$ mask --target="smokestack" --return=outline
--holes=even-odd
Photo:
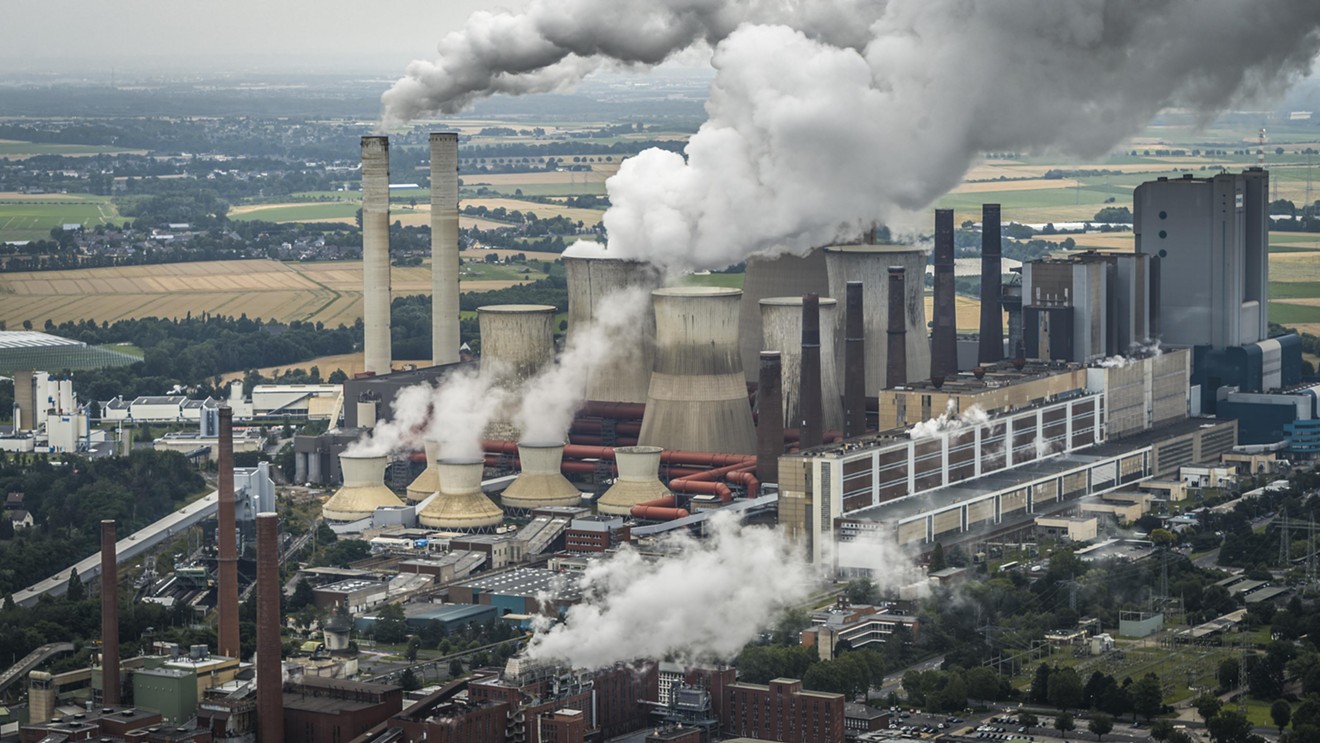
[[[433,309],[432,326],[433,364],[438,365],[459,362],[460,335],[459,330],[459,297],[458,136],[456,132],[432,132],[430,136],[431,190],[431,203],[432,293]]]
[[[1000,361],[1004,357],[1001,298],[1002,271],[1001,264],[1001,225],[999,204],[983,204],[980,316],[980,328],[978,362],[984,365]]]
[[[831,296],[825,250],[814,249],[804,257],[786,253],[772,258],[752,257],[747,258],[742,289],[743,293],[739,319],[739,338],[741,362],[748,382],[756,382],[759,372],[759,355],[762,350],[763,320],[759,304],[766,298],[791,297],[799,298],[809,292],[825,297]],[[827,332],[832,327],[826,322]]]
[[[776,351],[764,351],[759,356],[758,398],[757,477],[759,481],[779,483],[778,460],[784,451],[784,425],[781,380],[781,354]]]
[[[439,494],[418,514],[419,522],[425,526],[466,531],[480,531],[495,527],[503,522],[503,511],[485,495],[482,489],[482,478],[484,471],[484,459],[471,459],[443,458],[436,461],[436,465],[439,482]]]
[[[933,305],[934,322],[931,336],[932,342],[932,361],[930,373],[932,377],[950,378],[958,372],[956,341],[956,320],[954,268],[954,211],[950,209],[937,209],[935,213],[935,231]]]
[[[529,510],[549,506],[575,506],[581,503],[581,492],[560,473],[564,447],[563,442],[521,442],[517,443],[521,473],[502,493],[501,502],[504,507]]]
[[[364,368],[368,373],[385,374],[391,371],[390,305],[391,299],[389,216],[389,149],[388,138],[383,136],[363,136],[361,142],[362,232],[364,355]]]
[[[891,389],[907,383],[906,370],[906,321],[904,307],[905,285],[905,269],[900,266],[890,266],[889,273],[888,342],[886,388]]]
[[[572,341],[575,334],[612,310],[602,304],[604,298],[615,292],[633,287],[643,287],[648,291],[658,288],[663,284],[659,270],[645,262],[595,257],[565,256],[560,259],[565,267],[568,290],[568,341]],[[639,331],[621,342],[626,344],[609,364],[597,365],[587,372],[585,383],[585,400],[616,402],[645,403],[654,360],[655,321],[653,308],[648,305]]]
[[[117,590],[116,521],[104,519],[101,523],[101,607],[102,629],[102,666],[103,704],[112,706],[121,704],[120,675],[120,662]]]
[[[764,337],[762,347],[766,351],[779,351],[781,359],[781,396],[783,400],[783,419],[795,427],[801,416],[802,390],[801,386],[803,318],[803,295],[788,297],[774,297],[763,299],[759,302]],[[844,423],[836,362],[835,335],[827,331],[820,334],[820,370],[822,409],[821,429],[828,431],[840,431]],[[834,298],[825,297],[818,300],[820,328],[831,329],[836,326],[838,302]],[[759,375],[759,356],[757,366]]]
[[[388,460],[385,455],[372,456],[341,453],[339,457],[344,484],[322,507],[323,518],[329,521],[352,522],[372,516],[377,508],[403,505],[402,501],[383,483]]]
[[[832,298],[846,298],[846,283],[852,281],[862,281],[864,304],[868,311],[863,317],[864,370],[866,395],[873,395],[884,388],[887,365],[886,321],[884,312],[888,305],[888,266],[902,265],[910,276],[923,276],[930,257],[929,251],[911,246],[889,245],[848,245],[827,247],[826,254]],[[905,313],[907,324],[906,344],[907,375],[909,379],[925,378],[931,366],[931,350],[926,319],[924,282],[906,282]],[[840,354],[845,341],[845,318],[838,314],[833,331]],[[837,368],[840,372],[839,385],[843,384],[842,375],[843,363],[838,363]]]
[[[555,307],[550,305],[510,304],[485,306],[477,308],[481,341],[481,362],[484,371],[492,371],[506,381],[523,381],[532,377],[554,358],[554,327]]]
[[[848,281],[846,287],[845,320],[843,405],[844,419],[844,435],[849,438],[862,435],[865,431],[866,421],[865,388],[865,368],[863,284],[859,281]]]
[[[654,446],[615,447],[614,452],[618,476],[613,484],[597,501],[598,513],[627,516],[635,505],[671,495],[670,491],[658,480],[658,470],[663,449]]]
[[[232,427],[232,409],[222,405],[218,410],[219,422],[217,530],[216,534],[218,583],[217,588],[218,627],[217,634],[217,653],[223,657],[238,658],[240,653],[236,529]]]
[[[823,416],[820,351],[820,320],[819,297],[815,294],[807,294],[803,296],[802,315],[802,349],[799,414],[800,447],[804,449],[821,445],[823,441]]]
[[[256,516],[257,548],[257,666],[256,670],[257,696],[258,743],[283,743],[283,700],[282,645],[280,637],[280,591],[278,528],[278,517],[276,513],[264,512]]]

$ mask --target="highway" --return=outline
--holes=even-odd
[[[218,501],[218,491],[213,491],[204,497],[191,503],[117,542],[117,563],[121,564],[142,554],[178,533],[199,523],[215,514]],[[61,595],[66,591],[70,568],[66,567],[59,572],[29,587],[16,592],[13,597],[16,604],[25,607],[33,605],[42,594]],[[84,584],[100,577],[100,551],[73,565]]]

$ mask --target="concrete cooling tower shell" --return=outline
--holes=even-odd
[[[869,309],[864,313],[866,397],[876,396],[885,385],[887,362],[887,344],[888,270],[890,266],[904,267],[907,277],[924,277],[927,255],[925,251],[906,245],[850,245],[828,247],[826,252],[831,297],[845,297],[847,281],[863,282],[864,306]],[[907,381],[928,379],[930,370],[930,344],[924,304],[924,280],[905,280],[906,355]],[[843,313],[837,313],[835,329],[836,347],[841,353],[845,331]],[[841,374],[843,366],[841,356],[836,362],[836,370]],[[841,376],[837,381],[841,388],[843,382]]]
[[[831,296],[825,254],[822,249],[815,249],[806,256],[786,254],[772,258],[749,258],[746,263],[739,323],[740,331],[739,340],[741,361],[747,381],[755,381],[758,375],[763,320],[759,302],[765,298],[799,296],[811,293],[824,297]],[[832,331],[832,325],[822,325],[827,333]]]
[[[440,442],[432,440],[424,440],[424,447],[426,455],[427,467],[406,487],[406,497],[409,502],[418,502],[436,493],[439,488],[438,473],[435,462],[440,456]]]
[[[568,339],[570,344],[575,334],[610,310],[604,298],[622,289],[637,287],[649,292],[661,286],[662,278],[660,271],[651,264],[629,260],[563,256],[568,288]],[[585,399],[595,401],[645,403],[654,357],[655,319],[653,309],[648,301],[639,331],[625,337],[614,359],[589,371],[585,380]]]
[[[763,350],[781,352],[781,374],[784,420],[787,428],[796,428],[800,419],[799,405],[802,350],[802,296],[768,298],[760,300],[763,334]],[[843,418],[839,381],[841,375],[836,373],[835,339],[832,332],[837,311],[837,300],[822,297],[819,301],[820,326],[822,330],[820,348],[823,413],[823,431],[842,431]]]
[[[388,464],[386,455],[368,456],[340,454],[340,463],[344,478],[344,484],[323,506],[323,517],[328,521],[350,522],[370,517],[378,507],[403,506],[402,502],[384,483],[385,470]]]
[[[474,531],[492,528],[503,521],[503,511],[483,493],[481,486],[484,469],[484,459],[439,459],[436,464],[441,487],[439,494],[418,516],[420,523],[428,527],[465,531]]]
[[[614,483],[597,502],[598,513],[612,515],[629,515],[631,508],[637,504],[671,495],[670,491],[658,480],[658,470],[663,449],[653,446],[615,447],[614,452],[618,475]]]
[[[483,373],[493,372],[505,379],[522,381],[530,378],[555,357],[553,340],[555,307],[547,305],[528,305],[512,304],[478,307],[481,344],[481,361]]]
[[[656,356],[638,444],[678,450],[751,454],[755,452],[755,432],[738,346],[738,320],[741,291],[718,287],[674,287],[652,291],[656,318]]]
[[[505,508],[528,509],[550,506],[575,506],[580,504],[581,492],[561,474],[561,465],[564,448],[564,443],[552,443],[518,442],[518,448],[521,473],[505,490],[501,496],[501,503]]]

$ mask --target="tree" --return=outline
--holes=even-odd
[[[407,639],[407,625],[402,605],[391,603],[382,607],[377,613],[377,619],[373,629],[375,639],[379,642],[387,644],[395,644],[400,643]]]
[[[1152,673],[1145,676],[1132,685],[1131,694],[1134,713],[1144,716],[1148,721],[1160,712],[1163,707],[1163,690],[1158,677]]]
[[[419,637],[414,636],[409,638],[405,654],[406,660],[410,663],[415,663],[417,659],[421,641]]]
[[[290,610],[295,611],[314,603],[315,598],[313,588],[306,578],[299,579],[289,600],[288,607]]]
[[[1229,658],[1220,662],[1217,672],[1217,679],[1220,689],[1225,691],[1233,689],[1238,686],[1240,679],[1240,662],[1235,658]]]
[[[1214,743],[1247,743],[1252,735],[1250,723],[1245,716],[1235,711],[1229,710],[1222,710],[1207,722],[1207,729]]]
[[[1222,707],[1222,702],[1216,695],[1209,693],[1202,693],[1191,702],[1203,720],[1207,721],[1218,713]]]
[[[462,675],[464,671],[464,667],[462,661],[456,658],[450,661],[448,670],[450,677],[457,677]]]
[[[1074,669],[1070,668],[1056,668],[1050,674],[1048,682],[1048,700],[1050,704],[1065,711],[1078,706],[1082,699],[1082,685]]]
[[[421,683],[417,676],[414,672],[412,668],[406,668],[402,673],[400,677],[400,684],[405,691],[412,691],[421,688]]]
[[[1030,701],[1040,704],[1048,703],[1048,694],[1049,678],[1051,673],[1049,665],[1042,663],[1037,667],[1029,692]]]
[[[1059,731],[1065,740],[1068,732],[1075,729],[1075,724],[1072,715],[1064,711],[1056,717],[1054,723],[1055,729]]]
[[[78,575],[77,568],[71,569],[66,589],[66,597],[71,601],[82,601],[86,596],[86,589]]]
[[[1028,712],[1022,712],[1017,716],[1021,725],[1029,729],[1036,727],[1039,722],[1035,714]]]
[[[1271,718],[1281,735],[1285,727],[1289,724],[1291,717],[1291,706],[1286,700],[1278,699],[1271,705],[1270,710]]]
[[[1102,740],[1104,735],[1112,731],[1113,727],[1113,719],[1108,715],[1101,713],[1097,713],[1091,717],[1088,723],[1088,729],[1097,736],[1097,740]]]
[[[850,581],[845,590],[845,596],[850,603],[856,605],[871,605],[878,599],[878,592],[875,583],[869,578],[863,577]]]
[[[947,567],[943,545],[937,542],[930,554],[928,565],[928,571],[934,573]]]
[[[1150,737],[1153,739],[1162,743],[1168,740],[1171,735],[1175,730],[1173,721],[1165,719],[1161,719],[1154,722],[1150,728]]]
[[[998,674],[986,666],[979,666],[968,671],[966,675],[966,681],[967,697],[984,702],[997,701],[1000,695],[1000,680]]]

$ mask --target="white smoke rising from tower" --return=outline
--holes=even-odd
[[[997,3],[962,0],[533,0],[523,15],[475,13],[463,30],[443,38],[436,62],[416,62],[382,98],[386,120],[407,120],[429,111],[455,112],[482,96],[562,90],[604,64],[651,66],[693,46],[710,44],[717,73],[707,105],[709,118],[680,154],[651,149],[627,160],[607,184],[611,205],[604,218],[611,253],[620,258],[643,258],[666,267],[719,268],[755,254],[805,250],[927,205],[958,183],[981,152],[1003,150],[1055,150],[1087,158],[1102,155],[1170,106],[1188,107],[1211,117],[1246,96],[1271,92],[1308,69],[1320,46],[1320,4],[1309,0],[1263,0],[1245,5],[1235,0],[1005,0]]]

